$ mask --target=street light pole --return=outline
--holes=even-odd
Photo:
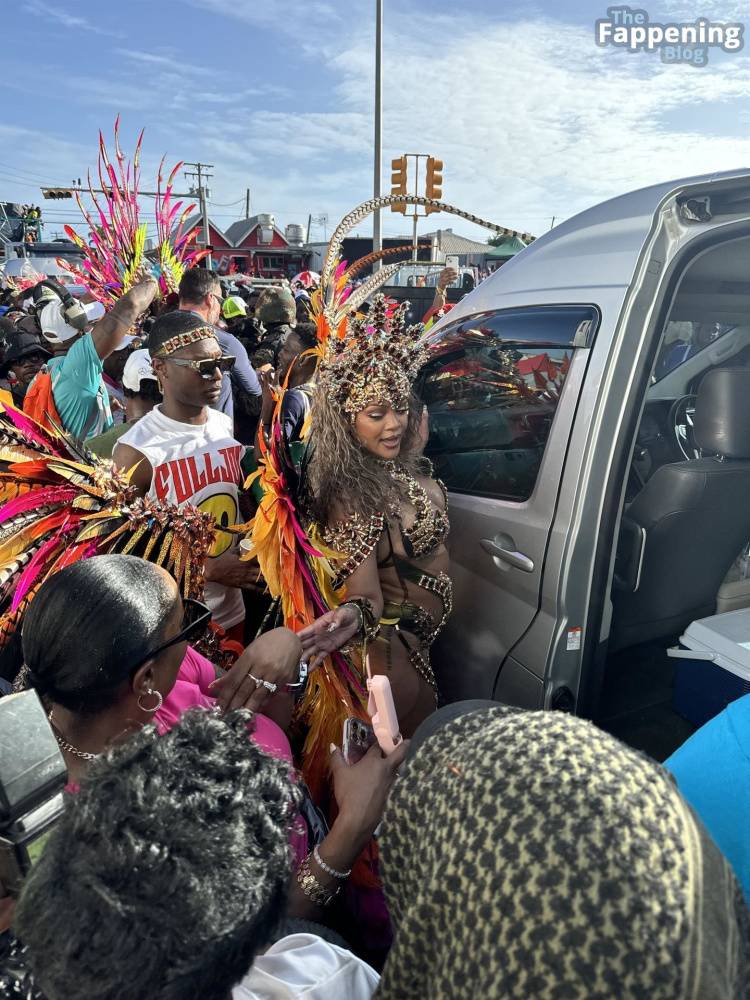
[[[382,125],[382,38],[383,16],[383,0],[376,0],[376,29],[375,52],[375,106],[374,129],[374,159],[373,198],[378,199],[381,195]],[[378,208],[373,215],[373,252],[382,250],[381,212]],[[372,270],[379,270],[382,262],[376,261]]]

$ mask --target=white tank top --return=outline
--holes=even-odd
[[[209,408],[206,423],[199,425],[182,423],[167,417],[158,405],[120,438],[118,443],[127,444],[144,455],[152,466],[153,474],[149,497],[181,506],[189,504],[213,516],[218,525],[230,526],[240,522],[238,499],[239,485],[242,479],[240,464],[245,448],[234,439],[232,420],[225,414]],[[208,581],[205,588],[206,600],[218,624],[227,630],[244,619],[245,613],[241,590]],[[233,542],[230,535],[219,531],[210,555],[215,557],[226,551]]]

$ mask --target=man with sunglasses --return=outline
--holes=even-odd
[[[235,640],[243,642],[244,605],[240,588],[256,584],[258,566],[240,560],[234,536],[220,529],[232,527],[240,521],[238,499],[242,473],[239,465],[245,448],[234,438],[231,418],[214,408],[222,390],[222,376],[233,369],[234,357],[223,354],[212,327],[194,312],[176,311],[157,318],[149,334],[148,347],[154,371],[163,395],[163,402],[144,416],[120,439],[112,455],[117,467],[133,471],[132,481],[143,495],[181,505],[190,505],[212,515],[218,528],[215,543],[205,568],[206,599],[215,620]]]
[[[220,280],[212,271],[197,267],[186,271],[179,285],[179,309],[199,316],[205,323],[214,327],[216,337],[223,354],[235,357],[235,364],[231,371],[223,375],[220,397],[210,406],[234,418],[234,394],[258,398],[258,412],[262,390],[258,377],[251,365],[245,348],[237,338],[227,331],[216,326],[222,314],[223,299]]]

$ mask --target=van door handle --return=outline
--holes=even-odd
[[[480,544],[484,551],[493,556],[526,573],[532,573],[534,570],[534,563],[532,559],[520,552],[505,548],[495,541],[491,539],[481,539]]]

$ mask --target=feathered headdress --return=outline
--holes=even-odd
[[[111,305],[146,273],[156,278],[164,295],[177,291],[180,280],[185,271],[199,262],[209,251],[194,248],[198,227],[185,230],[185,224],[195,205],[182,208],[183,202],[173,203],[173,184],[182,162],[175,165],[163,186],[163,158],[159,168],[155,206],[157,245],[154,251],[146,252],[147,223],[140,220],[140,157],[144,131],[139,134],[132,162],[128,162],[120,147],[118,114],[114,128],[116,166],[112,164],[101,131],[99,135],[98,177],[103,194],[97,195],[88,174],[88,190],[95,209],[91,213],[84,207],[79,191],[74,194],[89,231],[88,242],[68,224],[64,228],[66,234],[86,255],[80,267],[62,259],[58,261],[103,304]]]
[[[167,569],[174,576],[184,596],[201,597],[203,590],[203,564],[214,538],[212,518],[190,507],[181,509],[138,496],[126,476],[119,474],[109,462],[99,460],[61,431],[50,432],[10,405],[0,412],[0,647],[20,623],[29,604],[46,579],[69,564],[94,555],[117,552],[140,556]]]
[[[24,267],[22,274],[18,276],[14,276],[8,275],[4,276],[4,285],[11,291],[15,293],[20,293],[32,289],[41,281],[47,278],[47,275],[36,271],[33,267]]]

